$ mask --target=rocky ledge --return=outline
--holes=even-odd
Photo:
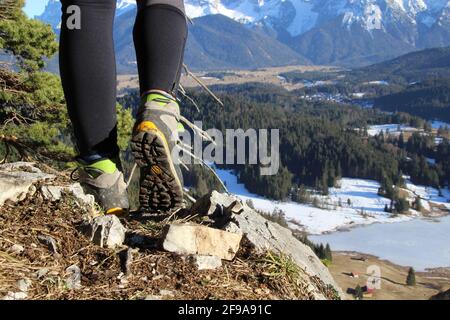
[[[7,299],[109,298],[142,299],[208,299],[212,298],[231,299],[338,299],[344,296],[327,269],[309,247],[294,237],[290,230],[267,220],[234,196],[214,191],[198,200],[190,207],[162,221],[156,221],[136,213],[124,218],[98,215],[93,198],[85,194],[79,184],[70,184],[68,180],[46,172],[33,163],[20,162],[0,165],[0,264],[5,266],[0,273],[0,298]]]

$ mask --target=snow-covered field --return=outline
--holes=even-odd
[[[400,131],[416,131],[414,132],[420,131],[419,129],[411,127],[406,125],[392,124],[383,124],[381,125],[377,125],[369,126],[368,130],[367,131],[370,137],[371,136],[375,136],[382,132],[385,134],[387,133],[392,134],[400,134]]]
[[[379,183],[371,180],[345,178],[341,180],[341,188],[330,188],[330,193],[328,197],[320,196],[323,203],[323,209],[314,207],[310,205],[300,204],[293,202],[278,202],[250,193],[243,184],[239,184],[235,175],[230,171],[216,169],[217,174],[226,184],[229,191],[239,197],[244,201],[251,200],[255,208],[268,212],[272,212],[276,209],[284,210],[292,228],[300,228],[311,234],[321,234],[359,225],[366,225],[376,223],[386,223],[401,222],[411,220],[412,216],[401,215],[394,217],[389,213],[384,212],[385,205],[390,203],[390,200],[377,195]],[[438,191],[432,188],[426,188],[409,184],[408,187],[417,194],[436,203],[446,205],[450,210],[450,204],[446,202],[450,197],[450,192],[446,190],[443,198],[438,197]],[[346,202],[350,199],[350,205]],[[427,203],[423,201],[426,207]]]
[[[441,189],[442,197],[439,196],[439,191],[435,188],[417,185],[412,184],[411,182],[407,181],[406,184],[407,189],[414,193],[414,195],[419,196],[422,200],[422,202],[430,201],[434,203],[439,205],[443,205],[450,210],[450,193],[449,189]]]
[[[406,132],[422,132],[424,131],[407,125],[391,124],[382,124],[380,125],[375,125],[369,126],[368,131],[369,136],[373,136],[378,135],[381,131],[385,134],[388,133],[392,135],[399,135],[401,131]],[[445,128],[446,126],[450,129],[450,124],[440,121],[432,121],[430,126],[434,129],[438,129],[441,127]],[[442,142],[442,138],[436,138],[436,143],[438,144]]]
[[[362,98],[367,94],[364,92],[356,92],[352,94],[353,97],[358,98]]]
[[[251,200],[256,209],[262,210],[268,212],[272,212],[276,209],[280,209],[284,211],[288,219],[292,228],[300,228],[311,234],[318,234],[335,231],[344,228],[375,223],[387,223],[407,221],[412,219],[412,216],[408,216],[402,215],[395,217],[384,211],[385,205],[390,203],[391,200],[381,197],[377,194],[379,186],[378,182],[369,180],[345,178],[341,180],[341,188],[331,188],[329,196],[319,196],[323,203],[323,209],[314,207],[309,205],[292,202],[280,202],[269,200],[249,192],[244,185],[237,182],[237,178],[231,171],[223,170],[216,170],[217,174],[226,184],[229,191],[239,197],[244,201]],[[415,192],[441,204],[446,204],[450,210],[450,204],[446,203],[447,199],[450,199],[450,194],[447,189],[444,199],[437,197],[437,189],[421,187],[410,185]],[[350,205],[347,203],[350,198]]]
[[[379,80],[381,81],[374,81],[366,82],[363,84],[375,85],[379,85],[388,86],[389,84],[390,83],[384,80]]]

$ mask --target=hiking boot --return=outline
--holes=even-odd
[[[84,162],[80,159],[78,159],[78,169],[79,178],[78,180],[86,193],[93,195],[96,201],[104,211],[107,214],[122,215],[127,213],[129,209],[129,205],[126,182],[125,183],[123,174],[120,169],[120,163],[119,165],[119,169],[114,161],[107,159],[97,161],[89,164]]]
[[[141,169],[140,182],[140,191],[139,198],[141,210],[147,213],[159,214],[168,213],[183,206],[183,183],[181,171],[178,165],[174,164],[171,153],[173,149],[177,144],[180,115],[179,105],[173,97],[166,93],[161,91],[152,91],[143,98],[143,100],[137,114],[131,142],[131,148],[137,164]]]

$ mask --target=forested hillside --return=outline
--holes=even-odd
[[[392,112],[404,112],[421,117],[428,120],[438,120],[450,122],[449,90],[450,86],[450,47],[436,48],[410,53],[394,59],[362,68],[351,70],[336,70],[308,72],[292,71],[280,74],[287,82],[295,84],[304,84],[304,88],[301,92],[302,95],[313,96],[319,94],[335,100],[352,100],[357,95],[369,101],[369,105],[382,110]]]
[[[202,120],[205,128],[217,128],[223,131],[228,128],[280,129],[280,144],[281,168],[276,176],[260,176],[258,166],[233,166],[249,190],[276,199],[296,197],[297,188],[304,186],[314,188],[324,194],[342,177],[357,177],[379,180],[388,190],[392,184],[402,185],[404,175],[410,175],[412,182],[438,187],[447,186],[449,179],[449,158],[448,133],[442,132],[442,143],[436,146],[431,136],[418,135],[394,137],[389,135],[368,136],[366,127],[371,124],[402,123],[429,130],[429,126],[420,118],[398,113],[386,114],[374,109],[366,109],[331,101],[312,101],[301,98],[306,90],[290,92],[272,85],[247,84],[238,86],[217,86],[212,88],[223,100],[225,107],[218,106],[210,96],[194,89],[189,93],[201,108],[199,114],[188,100],[183,102],[183,112],[190,120]],[[19,158],[21,150],[35,156],[42,156],[52,159],[69,161],[75,153],[71,139],[71,130],[64,102],[60,81],[57,76],[40,71],[45,65],[43,57],[51,57],[56,51],[55,37],[50,28],[37,21],[26,19],[21,10],[22,1],[10,6],[0,21],[2,33],[0,48],[18,58],[18,72],[12,70],[10,65],[1,68],[1,76],[5,86],[0,95],[2,129],[2,141],[7,143],[0,151],[12,158]],[[118,107],[119,115],[120,145],[125,150],[132,124],[131,109],[137,106],[137,93],[132,93],[120,100],[129,108]],[[187,180],[203,186],[203,194],[212,179],[196,170],[187,175]],[[447,95],[446,87],[440,87],[430,82],[430,99],[437,94]],[[447,100],[438,100],[431,108],[444,108]],[[436,159],[432,165],[425,157]],[[411,99],[418,101],[414,96],[412,91]],[[424,81],[423,90],[428,90]],[[411,113],[412,108],[403,110]],[[336,90],[335,86],[326,90]]]
[[[428,119],[440,119],[447,122],[450,122],[450,80],[447,78],[443,79],[426,81],[422,83],[414,84],[409,86],[404,90],[400,92],[391,94],[375,99],[375,107],[379,108],[386,111],[395,112],[397,111],[406,112]]]
[[[237,170],[241,180],[250,191],[275,199],[285,199],[293,195],[292,190],[303,185],[315,188],[323,194],[328,193],[328,188],[334,186],[341,176],[374,179],[380,181],[384,185],[403,184],[402,174],[410,174],[412,181],[438,187],[449,183],[449,163],[441,160],[437,166],[430,166],[423,160],[424,150],[408,142],[381,136],[369,137],[364,129],[370,124],[383,123],[409,123],[421,126],[427,124],[423,120],[404,114],[385,114],[376,110],[366,109],[329,102],[310,102],[298,98],[297,92],[289,92],[277,87],[266,85],[249,84],[241,86],[213,87],[214,91],[219,93],[225,107],[220,107],[209,95],[194,91],[190,93],[200,107],[200,114],[187,102],[182,112],[189,118],[203,121],[204,129],[217,128],[223,131],[227,128],[241,128],[245,129],[280,128],[280,154],[282,166],[277,176],[260,176],[259,166],[227,166]],[[127,106],[136,105],[136,96],[132,94],[121,101]],[[448,148],[440,151],[440,158],[444,159],[448,152]],[[418,156],[411,163],[408,154]],[[436,151],[430,146],[433,157]]]
[[[383,80],[392,83],[407,85],[413,82],[423,81],[433,79],[446,78],[450,76],[450,46],[443,48],[435,48],[418,51],[406,54],[390,60],[369,66],[353,70],[347,73],[347,79],[353,81],[360,81]]]

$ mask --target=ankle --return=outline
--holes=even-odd
[[[120,164],[116,158],[105,158],[99,157],[101,158],[93,157],[88,157],[87,159],[85,158],[78,158],[77,161],[81,167],[86,168],[94,169],[110,174],[114,173],[118,168]]]
[[[176,102],[176,98],[171,94],[165,91],[159,90],[149,90],[142,94],[141,98],[144,103],[149,102],[155,101],[160,103],[162,104],[166,104],[172,102]]]
[[[105,173],[111,174],[117,171],[117,166],[115,162],[113,160],[109,159],[103,159],[89,165],[89,168],[94,168],[99,170]]]

